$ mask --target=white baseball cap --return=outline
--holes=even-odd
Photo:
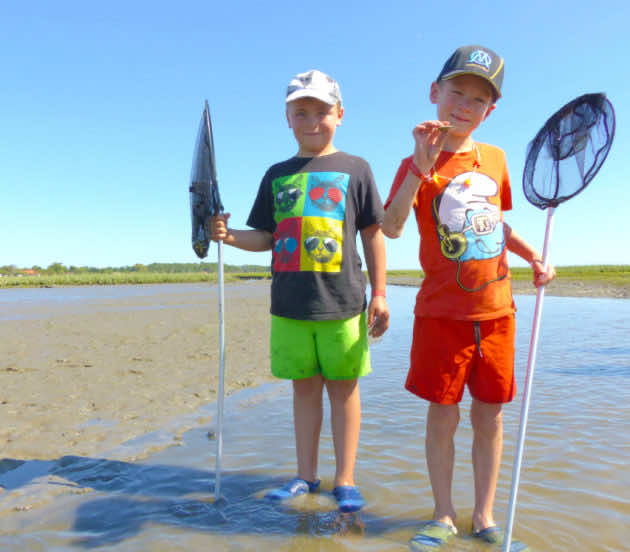
[[[310,97],[315,98],[322,101],[327,104],[332,106],[342,101],[340,89],[338,83],[332,78],[320,71],[316,70],[311,70],[304,73],[297,74],[290,82],[287,88],[286,97],[286,104],[299,98]]]

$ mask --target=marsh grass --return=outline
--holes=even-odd
[[[110,273],[72,273],[30,276],[8,276],[0,279],[0,288],[21,287],[43,287],[95,285],[123,285],[146,284],[181,283],[196,283],[200,282],[217,283],[217,272],[168,273],[150,272],[112,272]],[[263,279],[272,277],[270,273],[252,272],[226,272],[223,277],[226,283],[248,279]]]
[[[591,282],[599,282],[611,285],[623,287],[630,286],[630,265],[586,265],[584,266],[568,266],[556,267],[557,277],[559,280]],[[511,268],[512,278],[515,280],[527,280],[531,279],[531,268]]]
[[[582,266],[568,266],[556,267],[558,281],[579,281],[587,283],[601,283],[619,287],[630,288],[630,265],[586,265]],[[397,279],[422,279],[424,275],[422,271],[418,270],[393,270],[388,272],[388,278],[394,281]],[[531,280],[532,274],[530,267],[510,267],[512,279],[518,281]]]
[[[113,272],[42,274],[34,276],[8,276],[0,278],[0,288],[21,287],[45,287],[62,286],[143,284],[217,282],[217,271],[205,272],[153,272],[149,271],[133,272],[118,272]],[[626,288],[630,288],[630,265],[587,265],[556,267],[559,280],[599,283]],[[271,279],[271,272],[230,272],[223,274],[226,283],[250,279]],[[414,279],[421,280],[424,275],[421,270],[392,270],[387,272],[389,281],[394,284],[397,279]],[[523,267],[512,267],[511,272],[513,280],[531,280],[531,269]]]

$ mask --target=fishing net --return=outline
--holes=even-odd
[[[615,130],[615,114],[612,106],[603,93],[595,93],[581,96],[570,102],[551,116],[528,147],[523,177],[523,190],[528,201],[543,210],[549,207],[556,207],[561,203],[581,192],[589,183],[598,171],[606,158],[612,144]]]
[[[528,201],[539,208],[547,210],[547,223],[543,251],[543,266],[548,268],[548,257],[554,211],[559,204],[575,196],[589,184],[607,157],[614,137],[615,127],[615,117],[613,107],[602,93],[583,95],[568,103],[549,118],[528,147],[523,177],[523,190]],[[516,451],[503,551],[510,551],[518,485],[520,473],[536,355],[545,285],[538,287],[525,384],[518,443]]]
[[[214,148],[211,122],[207,102],[200,123],[194,153],[191,174],[191,184],[189,188],[190,196],[192,231],[192,247],[199,258],[205,258],[208,252],[210,240],[206,227],[206,222],[209,217],[223,212],[223,206],[220,198],[216,174]]]

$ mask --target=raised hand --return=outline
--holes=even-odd
[[[428,174],[436,161],[441,151],[448,136],[448,130],[453,127],[447,122],[435,120],[436,121],[426,121],[417,125],[413,130],[412,134],[415,142],[413,161],[423,174]]]

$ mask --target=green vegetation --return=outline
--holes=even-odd
[[[556,267],[557,277],[563,280],[573,280],[591,282],[600,282],[615,286],[630,286],[630,265],[586,265],[584,266],[568,266]],[[511,271],[513,280],[527,280],[531,279],[531,269],[527,268],[512,268]]]
[[[606,281],[618,279],[622,282],[629,283],[630,277],[630,265],[584,265],[582,266],[566,266],[556,267],[557,272],[559,277],[571,279],[606,280]],[[419,270],[390,270],[387,275],[398,277],[420,278],[423,276],[423,272]],[[511,267],[510,270],[514,279],[531,279],[531,268],[527,267]]]
[[[618,287],[630,288],[630,265],[586,265],[582,266],[566,266],[556,267],[557,275],[558,279],[566,281],[596,282]],[[388,272],[388,277],[393,280],[400,279],[416,279],[420,280],[423,276],[423,272],[419,270],[393,270]],[[530,281],[532,277],[531,267],[513,267],[510,269],[513,280],[521,281],[525,280]]]
[[[106,268],[80,267],[66,267],[60,263],[54,263],[45,269],[35,266],[29,269],[21,269],[13,265],[0,267],[0,288],[17,287],[45,287],[71,285],[102,285],[135,284],[217,282],[217,263],[202,263],[155,263],[147,265],[136,264],[130,267]],[[229,282],[244,279],[262,279],[271,277],[269,267],[254,265],[233,266],[224,264],[224,281]]]
[[[217,263],[202,263],[155,263],[147,265],[138,264],[128,267],[111,268],[67,267],[60,263],[54,263],[45,269],[35,266],[28,269],[21,269],[14,266],[0,266],[0,288],[15,287],[38,287],[72,285],[100,285],[135,284],[217,282]],[[567,281],[597,282],[619,287],[630,288],[630,265],[586,265],[557,267],[558,278]],[[269,266],[247,265],[240,266],[224,265],[225,282],[237,281],[243,279],[267,279],[271,277]],[[421,279],[424,273],[419,270],[392,270],[387,272],[391,282],[402,279]],[[511,271],[513,280],[531,280],[531,268],[513,267]]]
[[[424,277],[424,272],[420,270],[391,270],[387,271],[387,275],[392,277],[403,278],[415,278],[420,279]]]

